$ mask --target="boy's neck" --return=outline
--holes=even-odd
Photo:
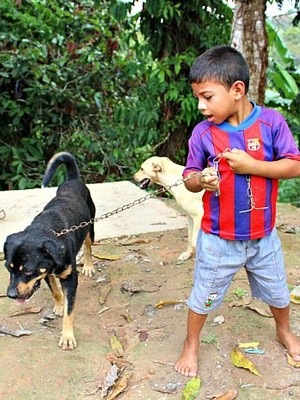
[[[239,100],[238,100],[235,112],[226,120],[226,122],[235,127],[239,125],[252,113],[253,109],[253,105],[249,100],[247,96],[242,96],[244,97]]]

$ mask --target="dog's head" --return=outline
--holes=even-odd
[[[8,236],[4,245],[5,266],[10,274],[10,282],[7,291],[7,296],[14,299],[18,299],[21,302],[31,297],[36,290],[39,289],[41,282],[48,274],[53,272],[55,267],[62,264],[64,250],[64,246],[56,240],[48,237],[43,240],[40,238],[32,238],[23,231],[18,233]]]
[[[141,166],[139,170],[134,174],[133,178],[135,182],[139,183],[139,188],[144,189],[154,183],[159,184],[161,183],[159,178],[159,174],[163,173],[164,169],[164,160],[166,157],[153,156],[144,161]]]

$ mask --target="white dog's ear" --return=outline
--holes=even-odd
[[[152,162],[153,171],[156,172],[161,172],[162,170],[161,166],[157,164],[153,163]]]

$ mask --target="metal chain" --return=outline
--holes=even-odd
[[[61,236],[85,227],[89,225],[93,224],[101,220],[105,219],[129,209],[134,206],[141,204],[147,200],[165,192],[169,191],[173,187],[175,187],[197,176],[207,176],[210,174],[204,174],[201,172],[196,172],[186,176],[188,177],[178,179],[174,184],[165,186],[158,189],[152,193],[119,207],[102,215],[98,217],[93,218],[88,221],[82,222],[77,225],[74,225],[68,228],[63,228],[60,232],[52,231],[57,238]]]
[[[256,207],[255,200],[254,202],[253,194],[251,186],[251,177],[250,175],[246,175],[247,187],[247,195],[249,199],[250,204],[250,208],[246,210],[242,210],[238,212],[241,213],[251,212],[253,210],[261,210],[268,209],[268,207]]]

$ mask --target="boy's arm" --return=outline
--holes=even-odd
[[[232,149],[232,151],[223,153],[222,157],[226,159],[231,168],[234,173],[241,174],[248,174],[260,176],[273,179],[289,179],[294,178],[300,176],[300,160],[287,158],[283,158],[278,160],[272,161],[264,161],[258,160],[252,157],[243,150],[236,149]]]

